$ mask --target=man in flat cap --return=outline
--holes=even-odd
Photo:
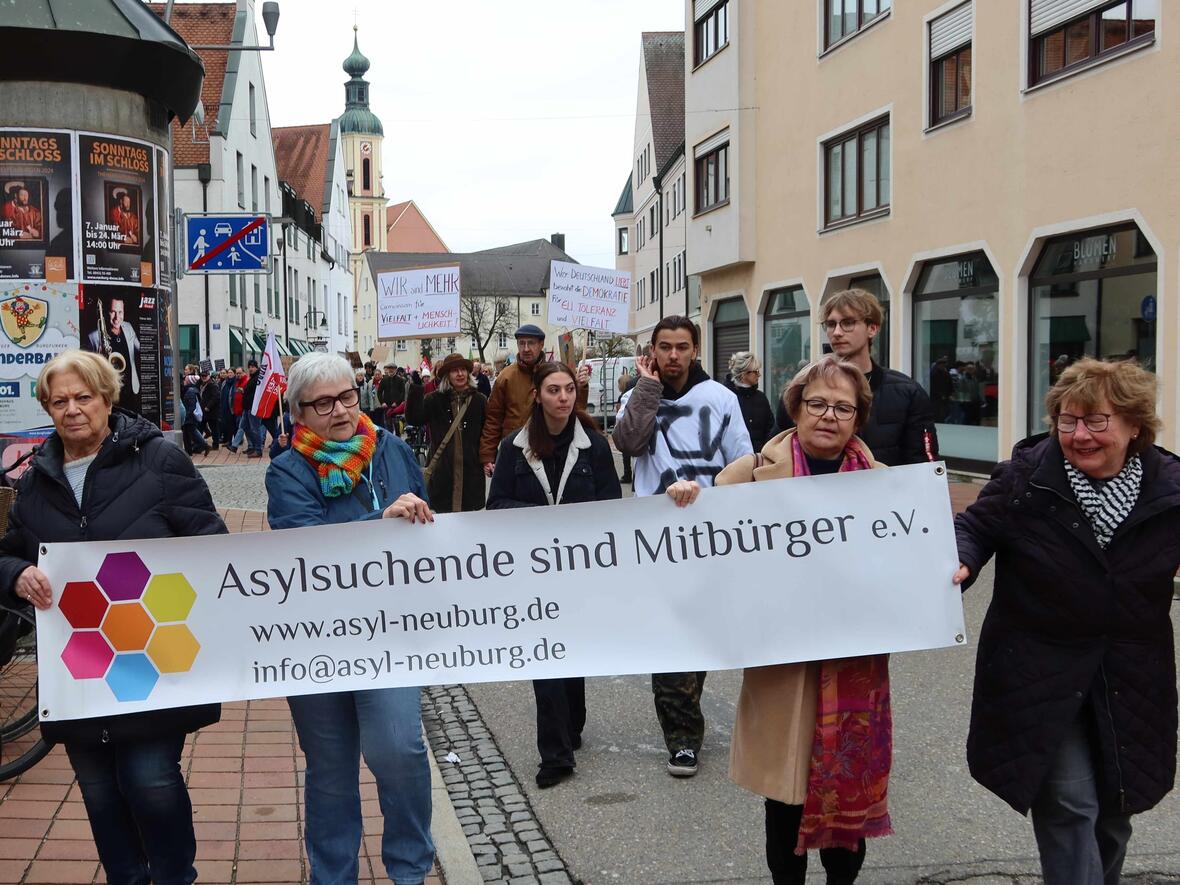
[[[503,438],[518,431],[527,422],[533,402],[532,395],[532,373],[544,356],[545,331],[533,324],[525,324],[516,329],[517,359],[497,376],[489,398],[480,446],[480,457],[486,475],[490,477],[494,467],[498,446]],[[578,392],[576,408],[585,409],[588,401],[589,366],[582,366],[577,373]]]

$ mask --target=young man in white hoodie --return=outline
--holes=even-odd
[[[698,363],[699,331],[693,322],[684,316],[667,316],[658,323],[652,333],[652,356],[636,358],[637,382],[623,395],[612,436],[617,449],[634,458],[634,495],[639,496],[661,494],[677,480],[695,480],[703,487],[710,487],[724,466],[753,451],[737,396],[725,386],[710,379]],[[706,673],[652,674],[656,710],[670,756],[667,768],[672,776],[690,777],[696,774],[705,724],[699,705]]]

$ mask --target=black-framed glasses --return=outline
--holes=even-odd
[[[822,418],[831,410],[837,421],[849,421],[858,413],[857,407],[847,403],[838,403],[832,404],[820,399],[811,399],[804,402],[807,413],[815,417]]]
[[[1083,416],[1077,416],[1062,412],[1055,417],[1055,424],[1058,431],[1064,433],[1075,433],[1079,420],[1083,423],[1087,430],[1093,433],[1098,433],[1107,430],[1113,413],[1094,413]]]
[[[346,408],[356,407],[359,402],[359,387],[351,387],[334,396],[321,397],[311,401],[299,401],[300,409],[311,407],[319,416],[327,416],[333,413],[337,401]]]
[[[832,319],[821,324],[828,334],[832,333],[836,330],[837,326],[844,332],[850,332],[854,330],[859,322],[863,322],[859,319],[853,318],[844,318],[838,321]]]

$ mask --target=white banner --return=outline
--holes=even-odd
[[[460,334],[460,266],[404,269],[377,274],[378,339],[390,339],[417,337],[433,337]]]
[[[548,320],[551,325],[622,334],[628,333],[631,277],[630,272],[601,268],[596,268],[553,260],[551,266],[548,311]]]
[[[439,516],[432,526],[387,519],[277,532],[147,541],[47,545],[40,558],[60,604],[37,616],[40,700],[43,719],[80,718],[190,704],[393,686],[721,669],[951,646],[966,643],[960,593],[949,580],[958,565],[946,479],[938,464],[706,489],[691,508],[678,509],[665,497]]]

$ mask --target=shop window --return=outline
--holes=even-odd
[[[1089,0],[1030,0],[1030,84],[1035,84],[1067,74],[1134,47],[1154,43],[1156,26],[1160,11],[1160,0],[1119,0],[1115,2],[1093,2]]]
[[[798,371],[811,361],[811,338],[810,305],[802,286],[771,290],[763,318],[765,350],[763,381],[764,391],[775,409],[787,385]]]
[[[178,357],[181,365],[200,363],[200,353],[199,328],[198,324],[181,324],[178,329],[179,334],[178,341]]]
[[[714,0],[696,0],[694,11],[695,18],[693,50],[694,54],[694,66],[702,64],[726,46],[729,41],[729,0],[718,2]]]
[[[829,48],[856,33],[889,12],[892,0],[822,0],[825,25],[825,48]]]
[[[972,98],[972,47],[973,7],[969,2],[931,21],[929,34],[930,82],[930,126],[970,115]]]
[[[726,300],[718,304],[712,323],[713,331],[713,346],[712,350],[713,362],[713,378],[720,381],[726,378],[730,358],[735,353],[749,349],[749,314],[743,298],[738,297]]]
[[[882,309],[883,319],[882,325],[870,346],[870,356],[878,365],[889,366],[889,332],[890,328],[889,301],[889,292],[882,278],[879,273],[850,279],[848,289],[860,289],[874,295],[880,303]],[[831,351],[825,344],[825,353]]]
[[[998,369],[999,335],[998,278],[983,252],[979,252],[926,263],[921,271],[913,297],[913,376],[929,393],[934,407],[940,451],[945,457],[990,465],[998,459],[999,373]]]
[[[1156,365],[1157,327],[1156,317],[1157,257],[1141,231],[1131,226],[1084,232],[1050,240],[1045,244],[1030,280],[1029,433],[1045,430],[1044,395],[1068,365],[1084,356],[1108,360],[1132,359],[1153,373]]]
[[[891,199],[890,146],[890,125],[888,116],[876,120],[856,130],[841,135],[824,145],[825,158],[825,226],[832,227],[870,217],[877,217],[888,213]]]

